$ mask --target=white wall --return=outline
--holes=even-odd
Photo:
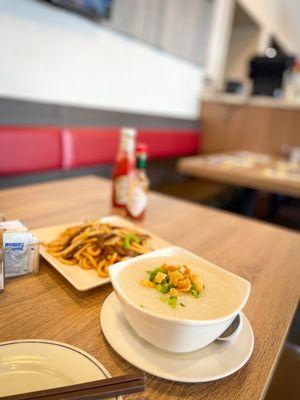
[[[260,28],[237,3],[235,10],[231,34],[229,50],[228,52],[225,73],[225,81],[234,80],[238,80],[242,82],[247,86],[251,84],[248,77],[249,73],[249,61],[254,55],[258,53],[260,44]]]
[[[214,0],[214,6],[213,10],[209,41],[208,41],[206,58],[205,69],[205,77],[209,84],[211,90],[221,90],[223,86],[224,77],[226,65],[226,60],[229,48],[234,12],[234,0]]]
[[[201,68],[108,30],[84,18],[39,2],[34,0],[0,0],[0,96],[4,96],[48,102],[68,104],[115,110],[194,119],[199,115],[199,102],[202,85],[203,73]]]
[[[207,50],[205,74],[206,79],[210,82],[210,88],[213,90],[222,90],[226,71],[226,64],[229,53],[235,5],[239,4],[249,15],[258,26],[259,30],[255,39],[257,42],[257,52],[263,52],[268,44],[271,35],[275,36],[279,43],[286,50],[300,56],[300,0],[214,0],[214,5],[212,17],[210,38],[208,42]],[[250,43],[249,51],[255,50],[255,43]],[[242,38],[237,37],[237,43]],[[245,49],[246,53],[249,50]]]
[[[227,59],[227,63],[225,73],[225,77],[226,81],[231,80],[238,80],[243,82],[247,82],[249,71],[249,60],[257,53],[258,43],[258,33],[255,28],[249,27],[234,27],[231,37],[231,42],[229,50]]]
[[[300,25],[299,21],[300,17],[300,0],[237,0],[262,27],[262,34],[274,34],[279,43],[288,50],[300,56]]]
[[[203,65],[204,61],[204,55],[208,38],[208,34],[213,6],[213,1],[203,0],[113,0],[113,10],[111,18],[103,23],[106,26],[112,27],[117,31],[128,34],[132,37],[137,38],[146,43],[150,44],[171,54],[176,55],[188,61]]]

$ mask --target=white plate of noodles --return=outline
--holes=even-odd
[[[116,216],[109,216],[96,220],[88,220],[83,222],[52,226],[38,229],[31,232],[40,240],[40,254],[79,291],[86,291],[105,284],[109,282],[108,271],[109,266],[124,260],[129,257],[133,257],[168,246],[169,243],[158,237],[140,228],[123,218]]]

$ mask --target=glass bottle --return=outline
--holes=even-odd
[[[130,183],[126,207],[127,215],[136,220],[141,220],[144,218],[148,202],[149,181],[148,177],[146,173],[146,167],[148,151],[147,150],[147,145],[142,143],[137,144],[136,159],[136,168],[130,180]]]
[[[122,128],[121,131],[120,145],[113,172],[112,183],[113,183],[112,196],[112,205],[115,209],[124,210],[124,214],[126,212],[125,209],[128,195],[129,183],[131,174],[134,172],[135,164],[135,144],[136,130],[132,128]]]

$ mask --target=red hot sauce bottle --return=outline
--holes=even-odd
[[[147,145],[142,143],[137,144],[136,159],[136,168],[134,172],[131,177],[130,182],[126,207],[127,215],[128,216],[135,220],[141,220],[144,218],[148,202],[149,180],[146,173],[146,167],[148,151],[147,150]]]
[[[134,171],[135,165],[135,142],[136,130],[132,128],[122,128],[120,134],[121,132],[120,144],[118,154],[117,156],[112,178],[113,182],[112,199],[112,206],[120,212],[120,214],[123,210],[125,215],[126,211],[125,207],[127,202],[130,178]]]

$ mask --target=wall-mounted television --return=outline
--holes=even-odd
[[[77,13],[97,21],[104,18],[109,19],[111,12],[113,0],[43,0],[55,6],[63,8]]]

